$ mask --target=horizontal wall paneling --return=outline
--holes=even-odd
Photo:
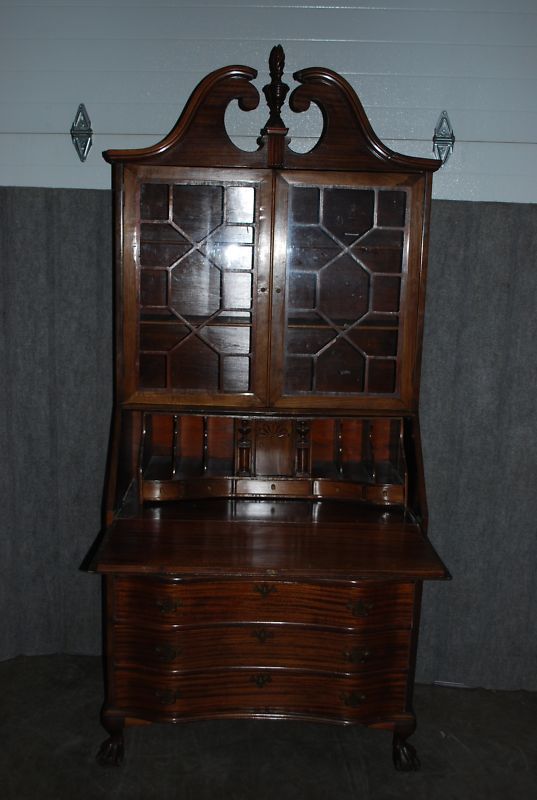
[[[146,0],[113,0],[103,2],[36,0],[32,2],[0,3],[0,184],[107,188],[110,173],[100,162],[99,150],[112,146],[139,147],[153,142],[168,132],[193,88],[209,70],[234,62],[260,67],[259,88],[267,79],[266,59],[272,43],[282,41],[287,53],[287,81],[294,70],[311,65],[328,66],[345,75],[358,91],[378,135],[402,151],[428,157],[435,123],[442,109],[448,109],[457,139],[455,154],[435,183],[435,197],[535,202],[537,122],[537,92],[534,77],[537,67],[537,8],[532,0],[452,0],[447,9],[441,0],[394,0],[389,3],[313,2],[274,0],[267,2],[150,2]],[[94,147],[86,164],[79,165],[68,133],[79,102],[86,104],[95,134]],[[266,113],[229,113],[231,133],[251,149]],[[297,149],[305,149],[313,143],[304,137],[310,123],[299,116],[291,121]]]

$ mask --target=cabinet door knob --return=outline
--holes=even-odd
[[[179,599],[164,598],[166,599],[158,599],[155,604],[162,614],[176,612],[182,605],[182,601]]]
[[[374,603],[370,602],[366,603],[361,599],[355,601],[353,600],[349,600],[346,605],[346,606],[351,612],[353,616],[358,617],[367,617],[369,613],[374,607]]]
[[[276,591],[276,586],[265,583],[260,584],[256,584],[254,588],[256,592],[260,594],[264,598],[270,594]]]

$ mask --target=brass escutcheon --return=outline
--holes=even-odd
[[[265,598],[271,593],[276,591],[276,586],[265,583],[256,584],[254,588],[256,592],[258,592],[261,596],[261,597]]]
[[[260,673],[255,675],[251,676],[250,680],[255,683],[258,688],[263,688],[266,684],[270,683],[272,679],[270,675]]]
[[[260,628],[260,629],[253,631],[252,635],[261,643],[265,643],[268,639],[274,636],[273,632],[264,628]]]
[[[370,656],[370,652],[364,648],[359,648],[357,647],[343,653],[343,654],[346,661],[355,664],[359,663],[363,664],[367,662]]]
[[[160,599],[156,601],[156,605],[159,609],[162,614],[174,612],[178,610],[182,605],[182,601],[179,599],[164,598],[166,599]]]
[[[158,700],[161,705],[172,705],[176,703],[177,699],[177,692],[169,690],[164,690],[157,689],[155,692],[155,696]]]
[[[354,602],[352,599],[347,602],[346,606],[351,612],[353,616],[358,617],[367,617],[369,613],[374,607],[374,603],[370,602],[367,603],[360,599],[355,601]]]
[[[180,655],[180,651],[170,645],[164,644],[166,645],[159,645],[155,646],[155,652],[159,660],[166,663],[170,663],[176,660],[176,658]]]
[[[345,705],[351,707],[357,707],[360,705],[366,700],[366,696],[356,691],[349,692],[345,692],[341,693],[340,697],[344,704]]]

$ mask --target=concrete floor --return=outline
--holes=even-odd
[[[230,721],[200,722],[174,726],[155,725],[128,729],[126,736],[126,758],[120,768],[102,768],[95,762],[95,754],[105,735],[98,721],[102,690],[100,659],[94,657],[58,655],[20,658],[0,663],[2,693],[0,721],[0,796],[3,800],[88,800],[126,798],[132,800],[327,800],[387,800],[411,797],[415,800],[531,800],[537,799],[537,693],[453,689],[417,686],[415,702],[419,728],[412,739],[423,764],[420,773],[396,773],[391,764],[391,733],[360,728],[284,722]]]

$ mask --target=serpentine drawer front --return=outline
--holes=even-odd
[[[307,627],[284,623],[242,623],[232,625],[209,625],[199,628],[167,626],[153,629],[131,625],[119,624],[114,627],[114,663],[117,668],[128,669],[174,672],[189,670],[202,670],[214,667],[286,667],[349,673],[376,670],[407,670],[410,654],[410,630],[391,630],[373,633]]]
[[[402,628],[410,626],[414,600],[414,584],[389,582],[373,582],[347,586],[312,582],[308,583],[230,580],[214,581],[183,581],[175,582],[165,579],[118,577],[115,581],[114,620],[128,622],[135,618],[138,624],[164,624],[193,625],[212,622],[286,622],[337,627],[372,628],[383,626]]]
[[[224,717],[286,718],[372,725],[392,731],[395,766],[416,769],[419,762],[408,740],[416,725],[412,697],[423,581],[447,579],[448,573],[427,537],[427,512],[419,427],[419,387],[432,174],[442,162],[398,154],[378,140],[351,85],[333,70],[315,67],[296,72],[284,119],[296,122],[313,103],[325,121],[319,142],[305,154],[288,146],[300,131],[288,129],[280,114],[287,99],[283,48],[276,46],[269,58],[270,82],[262,88],[269,111],[255,150],[242,151],[229,139],[224,122],[229,105],[244,113],[257,107],[262,96],[253,83],[258,71],[238,64],[213,71],[195,89],[172,131],[160,143],[137,150],[108,150],[103,157],[113,165],[115,224],[115,401],[106,493],[105,530],[92,551],[90,567],[105,578],[106,695],[101,718],[109,736],[97,755],[102,764],[118,764],[123,756],[125,726],[149,722]]]
[[[113,606],[116,621],[112,628],[114,659],[111,694],[114,705],[129,714],[152,718],[205,716],[211,708],[211,715],[303,716],[350,720],[370,720],[377,714],[396,714],[403,711],[411,642],[410,624],[414,600],[414,585],[389,582],[373,582],[348,586],[317,582],[297,582],[231,580],[211,581],[116,577]]]
[[[404,711],[407,678],[405,673],[375,673],[361,677],[353,677],[300,671],[239,668],[226,670],[217,669],[177,676],[155,676],[128,670],[117,670],[113,698],[114,704],[128,714],[138,715],[182,717],[239,715],[267,716],[316,716],[344,720],[372,719],[386,714],[393,715]]]

